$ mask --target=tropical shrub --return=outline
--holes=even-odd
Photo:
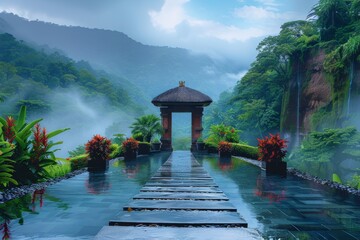
[[[205,141],[205,148],[208,152],[209,153],[218,153],[218,146],[211,142]]]
[[[145,115],[141,117],[135,119],[135,122],[131,125],[132,131],[132,135],[141,133],[143,137],[142,141],[149,142],[151,141],[152,137],[152,136],[157,134],[161,135],[163,131],[163,128],[160,122],[160,118],[154,115],[155,114],[151,114],[149,115]]]
[[[224,141],[221,141],[218,146],[218,150],[220,154],[227,155],[231,155],[232,149],[232,144],[228,142]]]
[[[139,142],[138,154],[141,154],[146,155],[150,153],[151,148],[151,144],[147,142]]]
[[[259,157],[259,151],[258,147],[255,147],[244,144],[234,143],[232,145],[232,155],[244,157],[252,159],[258,159]]]
[[[227,126],[223,124],[218,124],[220,125],[213,125],[210,127],[210,131],[208,139],[205,141],[213,145],[218,146],[218,144],[222,141],[230,142],[234,143],[238,143],[239,141],[239,130],[237,130],[230,126]]]
[[[13,178],[20,184],[27,184],[40,181],[49,177],[46,167],[56,164],[56,159],[54,153],[57,150],[52,150],[53,147],[62,143],[61,141],[55,142],[50,141],[51,138],[69,129],[61,129],[48,133],[45,128],[42,129],[38,123],[43,119],[38,119],[26,124],[26,107],[22,106],[20,110],[18,119],[17,120],[10,116],[5,119],[0,117],[0,122],[2,129],[2,138],[6,141],[14,146],[14,151],[10,158],[14,167]]]
[[[136,140],[132,138],[130,138],[126,140],[122,143],[122,149],[124,153],[133,152],[137,151],[139,147],[139,142]]]
[[[275,134],[275,135],[270,134],[270,137],[267,136],[263,139],[258,139],[259,155],[259,160],[267,162],[278,161],[282,161],[282,160],[286,155],[287,151],[283,149],[287,147],[286,142],[286,140],[282,139],[281,138],[279,134]]]
[[[75,157],[69,158],[68,158],[70,162],[71,170],[72,171],[78,170],[84,168],[88,166],[89,155],[87,154],[83,154]]]
[[[6,187],[10,182],[16,185],[17,183],[15,179],[13,177],[14,168],[12,164],[11,156],[12,156],[14,150],[14,146],[7,142],[2,139],[2,135],[0,133],[0,183],[1,187]],[[0,127],[0,131],[1,133],[1,129]]]
[[[56,178],[64,176],[69,173],[71,172],[71,165],[68,160],[67,162],[65,159],[57,159],[56,162],[57,164],[46,167],[46,171],[47,171],[50,178]]]
[[[123,148],[119,146],[119,144],[114,143],[112,144],[111,144],[110,148],[111,154],[110,152],[109,158],[112,159],[119,157],[122,155],[123,155],[122,149]]]
[[[88,153],[91,160],[100,161],[104,161],[108,160],[110,152],[111,152],[110,149],[111,141],[105,137],[103,137],[97,134],[91,140],[87,142],[85,147],[87,155]]]
[[[121,134],[120,133],[112,135],[114,136],[112,140],[112,144],[113,143],[120,145],[122,144],[122,142],[126,140],[125,135],[126,134]]]
[[[81,145],[77,146],[74,150],[70,151],[68,151],[69,157],[75,157],[80,155],[85,154],[86,150],[85,152],[85,145]]]
[[[133,138],[138,141],[141,142],[139,141],[143,141],[144,137],[142,133],[136,133],[132,135],[132,139]]]
[[[356,161],[360,161],[360,133],[353,127],[346,127],[348,128],[326,129],[319,131],[310,132],[303,141],[301,146],[293,152],[293,153],[289,158],[289,164],[300,170],[322,178],[332,179],[332,174],[336,172],[342,179],[349,180],[339,171],[339,166],[344,159],[352,159]]]

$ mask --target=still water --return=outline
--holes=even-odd
[[[37,194],[28,197],[29,205],[29,212],[23,212],[23,224],[19,224],[19,219],[12,220],[10,224],[10,239],[54,239],[58,240],[73,239],[93,239],[103,226],[108,225],[108,221],[117,213],[118,213],[131,197],[137,193],[142,186],[157,170],[167,159],[170,153],[162,153],[138,158],[132,161],[112,160],[108,171],[103,174],[94,174],[84,173],[67,180],[62,181],[47,188],[44,194]]]
[[[197,156],[197,160],[201,163],[228,197],[248,223],[250,228],[257,228],[262,234],[265,239],[334,239],[345,240],[360,239],[360,199],[351,197],[329,189],[320,189],[319,186],[311,182],[292,176],[286,178],[274,177],[276,176],[267,177],[259,168],[235,158],[220,161],[217,156]]]
[[[259,168],[235,158],[220,161],[216,155],[196,155],[197,159],[205,168],[228,197],[238,211],[248,223],[250,228],[255,228],[259,230],[265,239],[360,239],[360,201],[328,190],[320,189],[310,182],[295,177],[289,176],[285,179],[277,177],[266,177]],[[65,180],[47,188],[44,193],[37,193],[13,202],[2,215],[10,214],[18,215],[19,208],[23,208],[22,217],[12,220],[9,225],[11,239],[54,239],[58,240],[75,239],[92,239],[103,226],[129,201],[166,160],[170,153],[164,153],[143,157],[130,162],[115,160],[111,161],[109,171],[103,174],[94,174],[84,173],[73,178]]]

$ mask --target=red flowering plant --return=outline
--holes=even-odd
[[[232,148],[232,144],[228,142],[224,141],[221,141],[218,145],[218,150],[220,155],[229,156],[231,155]]]
[[[96,134],[91,140],[86,143],[85,147],[86,153],[90,155],[89,156],[91,160],[100,161],[105,161],[109,158],[109,154],[111,153],[110,147],[111,143],[111,141],[105,137],[100,136],[102,135]]]
[[[286,140],[281,138],[279,134],[275,134],[275,135],[270,134],[270,137],[267,136],[263,139],[257,139],[258,141],[259,155],[259,160],[267,162],[278,161],[282,161],[282,160],[286,155],[287,151],[283,149],[287,147],[286,143],[288,142]]]
[[[123,142],[122,145],[122,146],[124,153],[134,152],[138,150],[139,146],[139,141],[138,141],[133,138],[129,138]]]

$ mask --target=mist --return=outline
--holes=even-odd
[[[103,97],[90,98],[83,95],[79,89],[73,88],[69,91],[59,90],[50,96],[47,96],[48,102],[51,106],[52,110],[48,114],[32,117],[36,118],[40,117],[44,119],[41,123],[41,127],[46,127],[49,132],[52,131],[63,128],[69,128],[71,129],[55,137],[52,141],[63,141],[63,144],[57,147],[61,149],[56,154],[57,157],[68,157],[68,151],[75,149],[79,145],[84,145],[87,141],[91,139],[93,135],[98,134],[111,138],[117,133],[122,133],[128,136],[130,135],[129,125],[133,122],[134,117],[125,112],[120,109],[114,109],[107,100]]]

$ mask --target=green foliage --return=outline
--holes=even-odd
[[[149,142],[151,141],[152,136],[158,134],[162,134],[163,130],[162,126],[160,122],[160,118],[159,118],[153,114],[149,114],[151,115],[145,115],[141,117],[135,119],[135,121],[131,126],[133,135],[138,134],[142,134],[143,138],[142,141]]]
[[[89,155],[87,154],[84,154],[70,158],[68,158],[68,161],[70,161],[71,171],[73,171],[81,169],[87,167],[89,158]]]
[[[26,107],[22,106],[20,110],[17,120],[11,117],[4,118],[0,118],[0,123],[2,127],[2,138],[9,143],[14,145],[14,151],[10,158],[11,158],[14,169],[13,177],[19,184],[27,184],[42,181],[50,177],[49,176],[46,167],[57,164],[56,163],[53,147],[62,143],[63,142],[54,142],[50,141],[51,138],[69,129],[62,129],[47,133],[45,127],[43,130],[38,123],[43,119],[38,119],[26,124]],[[33,133],[33,137],[31,138],[32,133]]]
[[[2,131],[0,126],[0,183],[1,187],[0,188],[6,187],[9,183],[17,184],[16,180],[13,177],[14,168],[13,166],[13,162],[11,159],[12,156],[14,151],[14,146],[7,142],[3,140]]]
[[[138,154],[142,155],[146,155],[150,153],[151,148],[151,144],[147,142],[139,142]]]
[[[333,173],[332,176],[332,181],[337,183],[342,184],[341,178],[335,173]]]
[[[56,178],[64,176],[69,173],[71,172],[71,165],[69,161],[60,159],[57,159],[56,161],[56,165],[53,165],[45,167],[46,170],[48,174],[49,178]]]
[[[122,147],[118,144],[116,143],[114,143],[110,145],[110,149],[111,153],[109,154],[109,158],[112,159],[119,157],[123,155]]]
[[[232,145],[232,155],[237,156],[244,157],[257,160],[259,157],[259,152],[258,147],[256,147],[244,144],[234,143]]]
[[[191,138],[189,137],[178,137],[174,139],[173,138],[172,146],[174,150],[189,150],[191,146]]]
[[[356,174],[354,175],[353,175],[351,180],[350,181],[349,180],[347,184],[352,187],[356,189],[360,190],[360,175]]]
[[[35,113],[42,114],[51,111],[52,106],[47,97],[52,93],[59,90],[67,90],[71,88],[75,88],[79,89],[83,96],[90,99],[100,97],[107,99],[111,106],[124,109],[131,112],[142,112],[142,108],[135,104],[124,87],[116,83],[111,82],[113,77],[96,71],[91,68],[89,64],[77,63],[70,59],[56,52],[55,53],[47,54],[42,51],[38,51],[30,47],[21,41],[17,41],[11,34],[0,34],[0,86],[1,84],[0,94],[2,101],[8,96],[14,96],[18,106],[27,106],[30,113]],[[16,111],[13,107],[6,110],[12,113]],[[31,91],[27,91],[24,95],[24,89],[31,89]]]
[[[218,145],[216,145],[213,143],[205,141],[205,147],[209,153],[217,153],[218,151]]]
[[[210,127],[210,131],[209,136],[206,141],[208,143],[217,147],[220,142],[225,141],[233,143],[238,143],[239,141],[239,133],[240,131],[230,126],[227,126],[223,124],[217,124],[219,125],[214,125]]]
[[[111,141],[114,143],[119,144],[117,145],[121,145],[123,141],[124,142],[126,139],[125,134],[121,134],[119,133],[117,134],[113,134],[113,137]]]
[[[304,140],[301,145],[289,158],[290,163],[297,168],[303,171],[305,171],[317,176],[331,179],[332,177],[327,174],[337,168],[340,162],[344,157],[349,156],[349,152],[353,152],[360,143],[360,134],[354,127],[346,127],[348,128],[330,129],[326,129],[321,132],[311,132]],[[360,158],[353,155],[351,157],[360,160]]]
[[[320,0],[313,8],[309,14],[308,18],[312,19],[316,19],[316,22],[320,29],[321,39],[327,41],[325,40],[330,40],[334,38],[336,33],[337,29],[349,23],[350,18],[349,13],[349,6],[346,0]]]
[[[74,150],[70,151],[68,151],[69,156],[70,158],[84,154],[85,154],[85,145],[81,145],[77,146]]]

